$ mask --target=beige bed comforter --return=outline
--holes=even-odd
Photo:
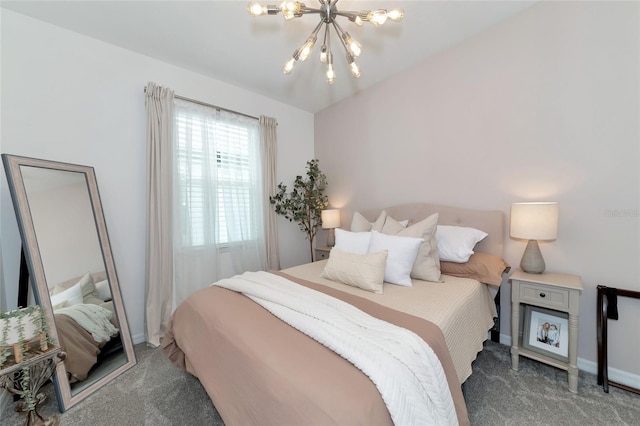
[[[471,365],[483,347],[483,342],[488,338],[488,331],[493,325],[493,318],[497,316],[495,304],[487,286],[475,280],[442,275],[443,284],[412,279],[412,288],[384,283],[383,295],[377,294],[319,277],[328,260],[323,260],[283,270],[287,274],[364,298],[392,309],[420,317],[436,324],[442,330],[461,385],[472,373]]]
[[[353,365],[325,347],[281,321],[243,295],[218,287],[210,287],[195,293],[179,306],[173,316],[162,342],[163,349],[174,363],[198,377],[226,423],[247,425],[308,424],[392,425],[390,416],[375,385]],[[454,367],[443,337],[438,327],[424,320],[379,305],[358,297],[313,283],[295,280],[301,284],[341,299],[376,317],[414,331],[428,342],[440,360],[445,371],[460,424],[468,424],[468,416]]]

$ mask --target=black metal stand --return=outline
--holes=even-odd
[[[43,352],[37,351],[30,357],[27,353],[25,360],[0,370],[0,387],[23,400],[16,406],[16,411],[26,412],[26,426],[39,425],[53,426],[59,424],[59,416],[44,417],[38,412],[39,406],[45,399],[45,395],[40,392],[41,387],[50,379],[55,370],[57,362],[66,359],[66,354],[58,347],[53,347]],[[23,380],[27,387],[23,388]],[[23,379],[27,373],[27,380]]]
[[[609,393],[609,385],[634,393],[640,394],[640,389],[632,387],[608,380],[608,326],[607,319],[618,320],[617,297],[627,297],[636,299],[640,299],[640,292],[620,289],[599,285],[597,287],[597,345],[598,365],[597,384],[602,385],[605,393]]]
[[[18,291],[18,302],[17,304],[18,308],[22,308],[27,307],[28,302],[29,284],[29,272],[23,245],[21,249],[21,254],[19,274]]]

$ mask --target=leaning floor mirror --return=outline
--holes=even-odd
[[[136,361],[108,236],[95,174],[92,167],[3,154],[2,157],[22,239],[24,257],[36,302],[46,309],[50,336],[67,354],[66,359],[58,364],[54,378],[54,383],[60,411],[64,412],[134,365]]]

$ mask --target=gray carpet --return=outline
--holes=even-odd
[[[606,395],[597,384],[595,375],[580,372],[579,394],[572,394],[566,388],[566,372],[522,357],[520,361],[520,372],[511,371],[509,347],[488,341],[473,366],[473,374],[467,382],[465,390],[471,425],[640,425],[640,396],[614,388]],[[60,416],[62,425],[223,425],[222,421],[198,380],[176,368],[165,357],[161,350],[136,345],[138,365],[87,399]],[[41,410],[42,415],[50,415],[58,412],[51,385],[44,388],[49,395]],[[9,409],[0,418],[1,425],[21,425],[25,418]]]

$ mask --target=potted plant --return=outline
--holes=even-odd
[[[46,350],[48,333],[47,332],[46,319],[43,308],[37,305],[33,305],[25,308],[21,308],[6,312],[0,313],[0,368],[4,365],[11,352],[8,348],[13,348],[14,356],[16,364],[22,362],[23,352],[29,351],[29,343],[37,339],[39,340],[41,350]]]
[[[314,159],[307,162],[306,172],[306,176],[297,176],[294,182],[292,191],[287,194],[287,186],[281,182],[277,187],[278,191],[275,195],[270,197],[270,201],[275,207],[275,212],[283,216],[291,222],[296,222],[301,230],[305,233],[310,245],[311,260],[313,261],[313,242],[318,228],[322,225],[321,212],[328,204],[328,198],[323,193],[327,185],[326,176],[319,170],[319,160]]]
[[[6,312],[0,312],[0,369],[5,368],[13,349],[14,361],[16,365],[23,363],[24,354],[30,352],[30,343],[38,341],[40,350],[45,352],[48,348],[48,332],[45,313],[43,307],[36,305],[32,305],[25,308],[21,308]],[[21,369],[18,380],[20,388],[18,393],[21,397],[24,405],[20,410],[28,411],[31,418],[36,409],[37,401],[30,387],[30,369],[26,363]],[[7,388],[11,391],[16,394],[15,390]]]

